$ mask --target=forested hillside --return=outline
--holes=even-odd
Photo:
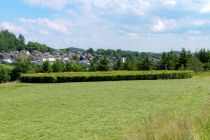
[[[10,32],[7,30],[4,30],[0,31],[0,52],[4,52],[17,51],[26,50],[30,51],[34,50],[42,52],[50,52],[54,50],[54,49],[51,48],[46,45],[35,42],[28,42],[26,45],[25,40],[25,39],[23,35],[21,33],[17,38],[16,35],[14,33]]]

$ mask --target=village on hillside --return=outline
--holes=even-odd
[[[48,61],[52,63],[58,60],[65,62],[69,61],[73,63],[78,63],[86,65],[89,65],[90,63],[96,56],[92,55],[89,53],[87,53],[79,51],[68,51],[64,53],[62,51],[58,50],[56,50],[52,52],[42,52],[44,53],[37,51],[33,50],[35,51],[30,52],[26,50],[21,50],[23,51],[13,51],[5,53],[0,53],[0,62],[2,63],[9,64],[13,63],[16,58],[19,57],[23,57],[29,59],[33,62],[40,65],[44,63],[42,62]]]

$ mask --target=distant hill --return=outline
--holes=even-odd
[[[74,47],[70,47],[65,50],[67,50],[73,52],[74,51],[85,52],[86,50],[79,48]]]

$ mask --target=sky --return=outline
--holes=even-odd
[[[201,48],[210,49],[210,0],[0,0],[0,30],[7,29],[17,35],[22,33],[25,37],[26,41],[36,41],[58,49],[60,48],[75,47],[86,49],[90,48],[98,49],[96,48],[130,50],[144,52],[160,52],[174,50],[181,50],[182,47],[194,51]]]

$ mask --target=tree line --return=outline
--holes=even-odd
[[[32,51],[34,50],[42,52],[50,52],[54,50],[55,49],[51,48],[44,44],[42,44],[35,42],[28,42],[26,45],[25,40],[25,39],[23,35],[21,34],[20,33],[18,37],[16,37],[16,35],[14,33],[10,32],[7,30],[4,30],[0,31],[0,52],[4,52],[17,51],[25,50]]]
[[[192,70],[196,72],[207,70],[210,70],[210,51],[207,51],[203,49],[195,53],[192,53],[183,48],[180,53],[175,52],[171,51],[169,52],[165,52],[160,55],[160,59],[155,59],[150,56],[151,55],[146,55],[143,57],[139,59],[135,56],[131,55],[125,59],[125,62],[123,62],[122,57],[118,57],[115,61],[111,62],[111,60],[108,56],[104,55],[97,59],[93,59],[90,63],[89,65],[86,65],[78,63],[67,62],[65,63],[59,60],[56,60],[53,64],[48,61],[44,61],[42,65],[38,65],[34,63],[32,63],[32,61],[21,57],[17,58],[14,64],[13,74],[16,78],[17,77],[22,73],[40,73],[63,72],[68,72],[91,71],[106,71],[119,70],[138,71],[145,70],[143,71],[156,70]]]

